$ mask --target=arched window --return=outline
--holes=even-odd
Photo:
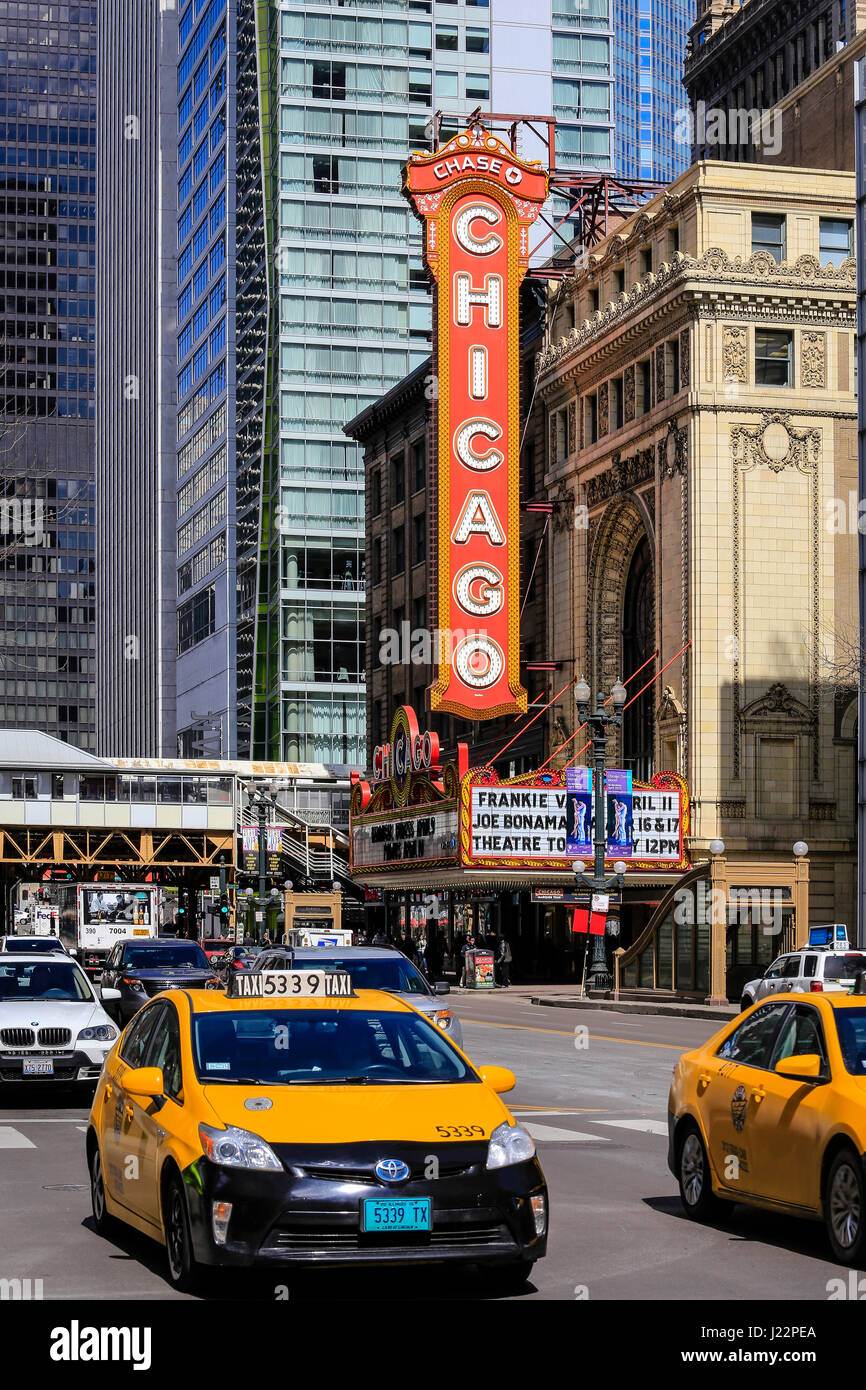
[[[627,678],[647,663],[655,649],[654,584],[652,562],[648,540],[645,535],[637,546],[631,561],[625,594],[623,617],[623,677]],[[648,781],[654,770],[654,737],[653,714],[655,702],[655,689],[652,685],[625,711],[623,727],[623,767],[632,771],[635,779]],[[654,666],[646,666],[634,683],[629,686],[629,698],[654,675]]]

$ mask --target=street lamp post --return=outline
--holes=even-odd
[[[573,868],[576,884],[585,886],[595,894],[603,894],[613,888],[621,888],[627,867],[624,861],[616,861],[614,874],[608,878],[605,873],[607,814],[605,784],[605,769],[608,729],[622,726],[626,690],[618,680],[611,691],[612,713],[605,708],[605,697],[601,691],[597,692],[596,709],[591,713],[589,706],[591,691],[586,679],[582,676],[575,688],[574,695],[579,723],[589,725],[593,746],[594,773],[593,780],[594,871],[590,876],[583,861],[575,861]],[[604,934],[593,936],[592,957],[589,972],[589,985],[599,991],[611,988],[611,979],[608,971],[605,938]]]
[[[255,913],[261,913],[265,930],[267,926],[267,914],[269,902],[267,891],[267,831],[270,817],[277,805],[279,787],[276,783],[255,788],[250,794],[250,804],[256,815],[258,834],[258,897],[252,898],[252,890],[247,890],[246,896],[252,899]],[[258,930],[255,934],[258,940]]]

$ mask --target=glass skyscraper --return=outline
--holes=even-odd
[[[94,425],[96,77],[97,4],[57,4],[44,0],[0,0],[0,453],[0,726],[35,726],[87,750],[95,747]]]
[[[188,0],[179,17],[178,114],[178,735],[183,753],[270,755],[347,767],[364,761],[364,487],[361,451],[343,435],[341,426],[426,358],[430,349],[430,293],[420,264],[420,232],[399,189],[409,150],[430,147],[432,113],[438,106],[455,121],[490,99],[490,40],[487,6],[396,0],[373,4],[294,4],[279,0]]]
[[[669,183],[687,168],[690,162],[689,143],[678,144],[674,139],[676,111],[689,107],[682,80],[687,35],[696,15],[696,0],[614,0],[616,85],[616,173],[627,179],[651,179]]]

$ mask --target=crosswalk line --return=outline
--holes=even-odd
[[[37,1146],[17,1130],[9,1126],[0,1126],[0,1149],[31,1149]]]
[[[537,1140],[543,1142],[607,1142],[606,1136],[578,1132],[557,1127],[537,1124],[530,1121],[525,1123],[523,1127]]]
[[[638,1118],[634,1119],[619,1119],[595,1120],[591,1123],[633,1131],[664,1136],[668,1136],[668,1127],[665,1121],[646,1118]]]

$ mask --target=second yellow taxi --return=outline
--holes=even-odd
[[[833,1253],[840,1262],[858,1266],[866,1257],[866,996],[827,994],[789,994],[764,1000],[720,1029],[703,1047],[685,1054],[676,1064],[669,1099],[669,1166],[678,1180],[685,1212],[695,1220],[713,1220],[723,1209],[722,1202],[743,1202],[824,1222]]]

